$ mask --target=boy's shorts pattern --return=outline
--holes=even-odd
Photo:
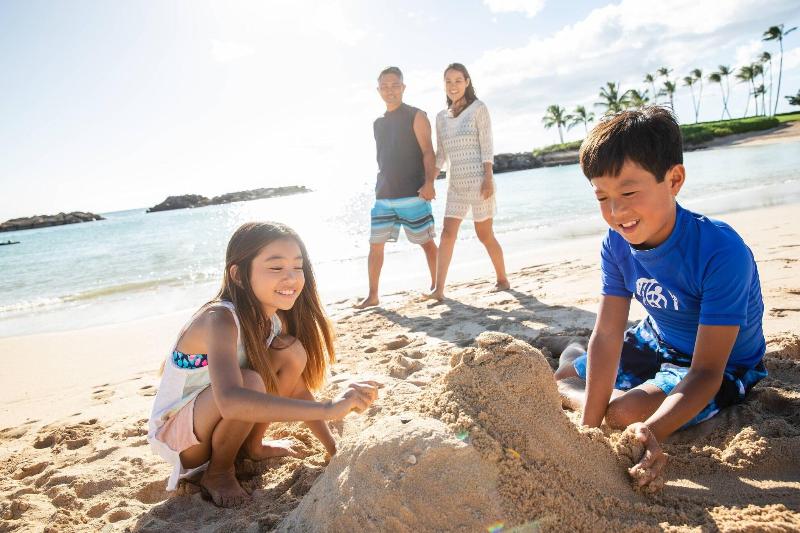
[[[663,342],[653,328],[649,318],[645,318],[637,325],[626,331],[614,388],[626,391],[645,383],[655,385],[668,396],[675,386],[687,375],[691,362],[691,357],[676,351]],[[720,409],[743,401],[747,393],[757,382],[768,375],[762,361],[753,368],[749,369],[726,368],[719,391],[706,407],[696,416],[682,427],[688,427],[709,419],[718,413]],[[587,369],[587,355],[585,354],[574,360],[573,365],[579,377],[586,379]]]
[[[370,243],[375,244],[397,241],[401,225],[403,228],[409,241],[416,244],[423,244],[436,237],[431,203],[418,197],[409,197],[394,199],[377,199],[371,211],[371,226]]]

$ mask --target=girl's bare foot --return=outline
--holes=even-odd
[[[216,505],[220,507],[233,507],[241,505],[251,497],[241,486],[235,476],[235,471],[233,467],[229,467],[231,468],[219,471],[212,471],[209,469],[205,471],[200,481],[200,486],[201,492],[204,498],[209,499]]]
[[[379,300],[377,296],[368,296],[352,307],[359,309],[363,309],[369,307],[377,306],[379,304]]]
[[[508,280],[507,279],[502,281],[497,281],[495,285],[491,291],[489,292],[500,292],[505,291],[510,289],[510,284]]]
[[[272,440],[265,443],[259,443],[254,446],[248,446],[244,451],[246,457],[254,461],[260,461],[275,457],[283,457],[288,456],[298,458],[304,457],[301,452],[293,448],[295,442],[289,439],[281,439],[279,440]]]

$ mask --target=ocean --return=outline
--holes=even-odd
[[[0,247],[0,337],[66,330],[121,322],[198,306],[213,297],[219,285],[228,237],[241,223],[252,220],[276,220],[292,226],[306,242],[324,300],[329,301],[366,295],[366,257],[368,250],[369,212],[374,196],[372,179],[349,187],[327,187],[307,194],[207,207],[147,214],[144,208],[105,213],[103,221],[0,234],[0,240],[19,240],[22,244]],[[509,270],[536,262],[537,250],[552,244],[584,236],[601,235],[605,227],[590,186],[577,165],[569,165],[496,175],[498,212],[494,222],[495,232],[508,257]],[[687,181],[678,199],[684,207],[712,216],[734,211],[800,201],[800,142],[753,146],[731,147],[686,153]],[[402,236],[399,242],[387,244],[382,286],[383,293],[405,289],[426,290],[429,282],[422,252]],[[491,265],[469,222],[463,223],[454,256],[451,280],[476,269],[491,279]],[[433,208],[438,229],[444,209],[446,183],[439,179]]]

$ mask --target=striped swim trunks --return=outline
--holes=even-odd
[[[377,199],[371,211],[371,224],[370,243],[375,244],[397,241],[401,226],[404,228],[408,241],[417,244],[423,244],[436,237],[431,203],[418,197],[407,197],[392,199]]]

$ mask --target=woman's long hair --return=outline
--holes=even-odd
[[[457,116],[473,102],[477,99],[473,83],[469,74],[465,66],[460,63],[452,63],[446,67],[444,74],[445,78],[448,71],[453,70],[457,71],[463,74],[465,80],[469,81],[469,84],[466,88],[464,96],[465,105],[453,116]],[[454,102],[446,95],[447,108],[451,109]]]
[[[291,239],[297,243],[302,253],[305,284],[292,308],[282,313],[283,333],[294,336],[303,346],[308,356],[307,363],[302,376],[310,391],[318,390],[323,386],[328,364],[335,363],[334,332],[321,304],[311,263],[305,245],[295,231],[283,224],[271,222],[250,222],[242,225],[234,232],[227,246],[225,268],[222,285],[214,300],[210,304],[223,300],[233,302],[240,324],[240,336],[251,368],[260,374],[268,392],[277,394],[277,376],[269,361],[267,341],[272,327],[271,319],[265,313],[251,286],[251,268],[253,260],[265,246],[279,239]],[[237,265],[238,283],[233,278],[231,272],[233,265]]]

